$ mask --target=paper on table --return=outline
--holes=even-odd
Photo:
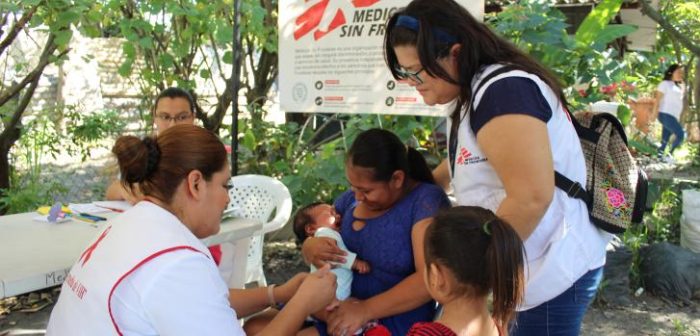
[[[109,212],[110,210],[103,207],[101,207],[97,206],[92,203],[81,203],[77,204],[71,203],[68,207],[72,212],[77,213],[91,213],[89,214],[100,213]]]
[[[47,215],[39,215],[39,216],[32,217],[34,221],[45,222],[49,222],[48,217]],[[64,217],[62,218],[57,218],[56,222],[54,223],[60,223],[68,221],[72,220],[71,219],[70,217]]]
[[[125,201],[96,201],[92,203],[96,206],[110,210],[119,212],[127,210],[133,206],[129,203]]]

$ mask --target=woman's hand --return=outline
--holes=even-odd
[[[308,315],[321,310],[325,308],[335,300],[336,286],[336,277],[334,273],[330,272],[330,264],[306,276],[298,288],[290,301],[290,305],[302,307]],[[295,303],[291,304],[292,300]]]
[[[302,254],[307,262],[319,268],[323,267],[327,263],[344,263],[347,253],[339,248],[336,241],[330,238],[324,237],[313,237],[306,239],[302,246]]]
[[[285,283],[281,285],[276,287],[274,293],[274,299],[279,303],[285,303],[289,301],[294,295],[302,283],[309,274],[305,272],[297,274]]]
[[[369,318],[365,314],[367,310],[363,306],[363,302],[356,299],[349,299],[340,303],[340,305],[332,312],[328,316],[327,329],[330,334],[336,336],[348,336],[352,335],[369,321]]]

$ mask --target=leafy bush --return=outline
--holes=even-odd
[[[239,169],[241,173],[253,173],[274,176],[282,180],[289,189],[296,207],[316,201],[330,202],[348,188],[344,173],[345,169],[344,163],[346,152],[358,134],[365,130],[377,127],[389,129],[398,135],[402,140],[423,152],[434,165],[438,163],[438,158],[444,157],[435,143],[432,130],[436,127],[439,118],[420,118],[409,116],[367,115],[334,115],[326,120],[324,124],[314,129],[311,126],[312,117],[303,125],[292,123],[277,125],[263,121],[251,119],[244,120],[240,128]],[[327,138],[321,138],[322,131],[334,123],[343,124],[339,131]]]

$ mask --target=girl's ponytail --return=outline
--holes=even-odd
[[[457,206],[438,213],[426,231],[424,252],[426,265],[436,263],[447,267],[455,277],[459,284],[451,294],[475,298],[487,296],[491,290],[493,294],[493,317],[501,330],[508,330],[508,325],[523,297],[524,287],[524,251],[522,241],[510,225],[496,216],[492,211],[477,206]]]
[[[511,226],[496,216],[484,224],[484,230],[491,235],[491,242],[486,252],[486,256],[489,279],[493,294],[493,317],[502,330],[507,330],[509,322],[515,316],[515,310],[522,300],[524,289],[524,276],[523,267],[524,253],[522,241]]]

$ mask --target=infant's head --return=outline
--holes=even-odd
[[[318,228],[325,227],[338,231],[340,228],[340,223],[341,219],[339,214],[335,210],[335,208],[331,205],[320,202],[316,202],[303,207],[296,212],[293,221],[293,228],[296,235],[300,242],[302,242],[308,237],[313,236]]]

